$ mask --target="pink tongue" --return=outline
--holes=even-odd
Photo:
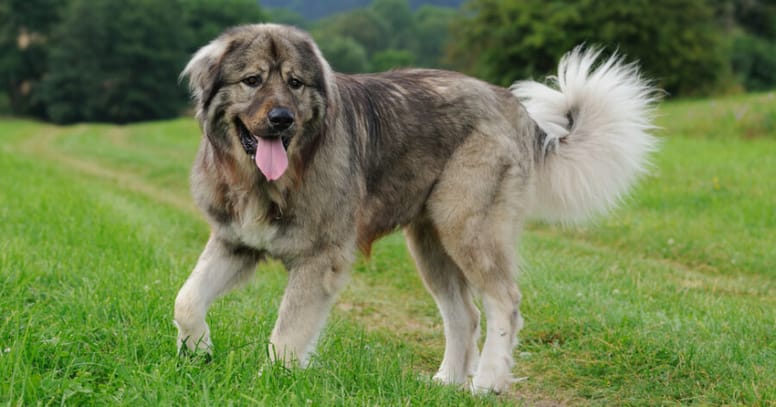
[[[281,177],[288,167],[288,160],[285,149],[280,138],[266,139],[262,138],[258,138],[257,148],[255,158],[255,162],[260,171],[263,173],[268,180],[273,181]]]

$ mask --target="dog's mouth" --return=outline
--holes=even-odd
[[[257,144],[258,136],[253,135],[239,118],[235,118],[235,122],[241,143],[246,153],[251,157],[255,156]],[[291,140],[290,136],[286,134],[270,134],[264,138],[268,139],[279,138],[281,141],[285,149],[287,150],[290,144]]]
[[[268,180],[273,181],[281,177],[285,172],[288,166],[287,149],[290,143],[290,137],[285,134],[268,134],[267,137],[254,135],[240,119],[236,117],[235,121],[241,143],[245,151],[252,159],[255,163],[257,167]]]

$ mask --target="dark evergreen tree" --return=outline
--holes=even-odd
[[[99,1],[73,0],[55,30],[49,45],[48,71],[44,79],[40,99],[46,104],[46,117],[54,122],[99,121],[122,123],[171,117],[178,115],[187,104],[186,92],[178,82],[178,76],[191,54],[225,29],[236,24],[262,21],[263,15],[254,0],[230,0],[222,2],[199,0],[103,0]]]
[[[46,55],[52,27],[58,22],[60,11],[67,2],[60,0],[0,0],[0,91],[7,95],[11,112],[23,115],[41,115],[44,110],[43,104],[34,97],[42,77],[46,71]]]
[[[103,0],[96,2],[85,0],[73,0],[56,30],[50,45],[49,71],[44,80],[42,99],[46,102],[48,118],[56,122],[93,121],[105,121],[121,123],[175,116],[183,106],[182,93],[177,83],[177,76],[185,57],[186,41],[186,28],[171,23],[180,19],[180,1],[128,0]]]

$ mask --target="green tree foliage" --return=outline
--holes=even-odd
[[[747,33],[743,33],[735,36],[731,46],[731,62],[733,70],[736,75],[739,82],[746,89],[752,91],[758,91],[770,89],[776,87],[776,42]]]
[[[344,72],[356,72],[379,71],[412,65],[417,66],[436,67],[441,65],[449,25],[457,14],[455,10],[443,7],[425,6],[413,12],[407,0],[375,0],[369,7],[357,9],[322,20],[314,26],[313,33],[326,57],[335,69]],[[356,45],[363,49],[366,61],[356,63]],[[347,45],[343,38],[348,38]],[[340,59],[348,56],[348,60]]]
[[[52,28],[58,20],[61,7],[63,2],[58,0],[0,0],[0,51],[0,92],[6,93],[11,113],[26,115],[40,115],[44,109],[43,105],[33,97],[39,86],[40,80],[46,70],[46,45]]]
[[[563,0],[548,2],[541,0],[472,0],[467,3],[467,14],[457,23],[450,58],[474,74],[506,86],[514,80],[551,73],[563,53],[580,43],[600,44],[611,50],[618,50],[631,58],[640,60],[646,72],[671,94],[680,95],[707,93],[716,89],[729,73],[721,35],[714,16],[714,10],[707,0],[636,0],[620,2],[601,0]]]
[[[93,121],[108,121],[121,123],[140,120],[167,117],[177,114],[182,105],[181,93],[176,81],[186,44],[185,31],[170,23],[179,18],[179,3],[172,1],[158,2],[154,0],[102,0],[98,2],[87,0],[74,0],[65,12],[64,17],[51,40],[49,66],[58,68],[49,70],[43,82],[43,99],[47,107],[47,117],[56,122]]]
[[[280,9],[290,10],[300,15],[307,20],[314,21],[340,13],[346,13],[356,8],[363,8],[369,6],[373,0],[265,0],[261,0],[261,5],[269,8],[274,18],[275,10]],[[409,4],[413,10],[425,6],[430,5],[454,9],[460,7],[464,0],[410,0]]]
[[[309,28],[335,70],[351,73],[387,70],[406,66],[443,67],[460,70],[505,86],[518,79],[543,76],[553,71],[561,54],[580,43],[604,45],[609,52],[617,50],[642,63],[647,74],[673,95],[696,95],[724,89],[762,90],[776,88],[776,3],[772,0],[634,0],[619,2],[600,0],[469,0],[463,11],[429,4],[459,5],[462,0],[427,1],[419,8],[420,0],[339,0],[331,3],[314,0],[278,0],[273,4],[296,10],[350,10],[313,23],[290,11],[274,10],[272,20]],[[256,0],[0,0],[0,109],[61,122],[86,121],[128,122],[174,116],[187,106],[185,91],[176,78],[192,53],[230,26],[268,20]]]
[[[446,7],[428,6],[424,6],[419,8],[415,14],[415,21],[417,36],[417,46],[415,55],[417,64],[421,66],[430,67],[443,67],[447,65],[444,58],[446,45],[450,36],[450,31],[452,23],[458,15],[458,10]]]
[[[387,39],[389,48],[408,50],[413,50],[417,48],[416,22],[412,11],[407,0],[374,0],[370,7],[376,16],[387,25],[390,35]]]
[[[344,36],[332,36],[326,41],[319,44],[322,52],[335,70],[345,73],[356,73],[368,71],[371,67],[364,47],[356,41],[350,37]]]
[[[732,35],[729,44],[730,60],[733,72],[738,82],[747,90],[762,90],[776,88],[776,3],[771,0],[713,0],[718,18],[723,25]]]
[[[375,53],[372,59],[372,69],[375,71],[384,71],[397,68],[416,66],[415,59],[415,55],[409,51],[405,50],[389,49]]]
[[[767,39],[776,40],[776,3],[772,0],[709,0],[714,7],[718,18],[727,29],[736,28],[740,28],[744,31],[756,37]]]
[[[263,13],[256,0],[179,0],[188,37],[188,51],[193,52],[213,39],[227,28],[236,25],[262,22],[267,20],[267,16]]]
[[[48,66],[57,68],[47,70],[39,90],[34,94],[45,108],[44,117],[55,122],[98,121],[123,123],[176,116],[187,104],[186,92],[178,83],[178,76],[190,55],[225,29],[236,24],[261,21],[264,17],[254,0],[230,0],[218,2],[202,0],[102,0],[97,2],[88,0],[70,0],[48,43]]]
[[[351,12],[335,16],[322,22],[316,26],[313,33],[319,44],[324,48],[328,48],[325,43],[339,37],[351,39],[361,46],[369,57],[375,52],[385,49],[389,46],[391,33],[390,28],[372,9],[357,9]],[[327,58],[332,59],[332,63],[337,66],[336,56],[325,54]]]

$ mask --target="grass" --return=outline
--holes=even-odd
[[[655,160],[655,175],[642,183],[623,208],[597,224],[576,230],[531,223],[517,247],[526,261],[520,277],[526,323],[516,355],[515,375],[527,378],[506,395],[480,397],[429,383],[444,350],[441,322],[431,297],[425,293],[399,234],[389,236],[376,245],[371,261],[357,261],[352,281],[335,308],[311,368],[291,371],[266,363],[265,347],[285,282],[285,273],[276,262],[264,265],[250,285],[216,302],[209,315],[217,352],[212,362],[175,357],[172,301],[206,241],[208,229],[188,195],[188,173],[198,139],[197,124],[188,119],[128,126],[86,125],[59,127],[24,120],[0,119],[0,378],[0,402],[6,405],[335,405],[759,405],[776,406],[776,197],[776,102],[772,93],[723,99],[671,102],[660,108],[664,147]]]

